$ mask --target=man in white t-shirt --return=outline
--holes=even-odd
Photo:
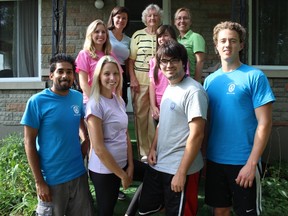
[[[142,215],[159,211],[163,207],[165,207],[166,215],[180,215],[187,214],[196,216],[198,206],[197,199],[199,172],[203,166],[203,160],[200,150],[204,134],[204,129],[207,116],[208,98],[201,84],[186,75],[187,56],[187,52],[184,46],[177,42],[173,41],[169,41],[159,47],[156,57],[156,61],[165,76],[168,80],[169,84],[165,91],[160,104],[160,115],[159,122],[154,140],[148,156],[149,167],[145,174],[142,192],[140,197],[139,214]]]

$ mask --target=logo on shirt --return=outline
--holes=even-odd
[[[170,105],[170,109],[173,110],[175,109],[176,105],[173,101]]]
[[[236,85],[234,83],[230,83],[228,86],[228,89],[227,94],[235,94],[235,89]]]
[[[74,113],[74,116],[79,116],[80,114],[80,109],[78,105],[74,105],[73,104],[72,109]]]

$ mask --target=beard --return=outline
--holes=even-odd
[[[71,82],[72,81],[66,80],[64,81],[59,81],[59,82],[54,84],[55,89],[59,91],[66,91],[70,89],[72,85]]]
[[[181,71],[179,72],[178,72],[175,74],[166,78],[171,81],[172,81],[177,79],[183,75]]]

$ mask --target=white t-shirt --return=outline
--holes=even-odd
[[[123,169],[127,164],[127,137],[126,133],[128,125],[128,117],[126,113],[124,101],[120,97],[121,103],[113,93],[113,98],[111,99],[101,96],[99,101],[97,104],[94,98],[90,98],[87,104],[86,109],[86,120],[92,115],[96,116],[102,120],[102,126],[104,142],[104,145],[114,158],[117,164]],[[95,152],[92,148],[92,152],[90,158],[89,157],[88,169],[94,172],[104,174],[112,173],[101,161],[95,153]]]
[[[160,117],[158,133],[157,150],[157,162],[154,167],[156,170],[174,175],[178,169],[185,150],[187,139],[190,133],[189,124],[193,118],[200,117],[207,119],[208,98],[206,93],[201,85],[190,77],[188,77],[179,83],[173,86],[169,85],[166,89],[162,98],[160,108]],[[195,159],[188,170],[186,175],[189,175],[199,171],[203,166],[203,160],[200,150]]]

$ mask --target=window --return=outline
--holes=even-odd
[[[284,66],[288,66],[288,21],[287,23],[288,17],[288,0],[279,0],[275,1],[267,0],[252,0],[250,5],[252,5],[251,15],[252,17],[252,36],[250,39],[250,43],[252,47],[251,53],[252,63],[254,65],[271,66],[276,69]]]
[[[38,0],[8,1],[4,1],[0,0],[0,78],[20,78],[39,77],[38,59],[39,57],[38,32]]]

